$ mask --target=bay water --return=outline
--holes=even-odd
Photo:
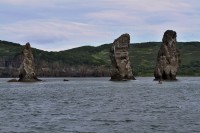
[[[153,81],[153,77],[137,77],[137,80],[120,82],[115,82],[109,81],[109,78],[64,78],[70,80],[64,83],[63,78],[42,78],[43,82],[31,83],[7,83],[9,79],[3,78],[0,79],[0,133],[82,133],[162,133],[178,133],[176,132],[185,133],[200,132],[200,77],[178,77],[178,81],[174,82],[164,82],[159,85],[157,81]]]

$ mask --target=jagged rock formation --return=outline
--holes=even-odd
[[[110,52],[110,57],[112,66],[111,73],[111,80],[128,80],[135,79],[133,75],[132,70],[130,64],[128,53],[128,50],[130,42],[130,35],[128,34],[124,34],[115,40],[114,41],[111,47]]]
[[[179,51],[176,47],[176,32],[171,30],[167,30],[164,34],[162,41],[162,44],[160,49],[158,53],[157,59],[157,63],[154,72],[155,80],[176,80],[176,76],[178,69],[180,65],[180,55]]]
[[[40,80],[36,77],[35,69],[34,67],[35,67],[33,54],[32,53],[31,47],[29,43],[26,43],[25,47],[24,45],[23,56],[23,61],[20,67],[19,82],[29,82],[42,81]]]

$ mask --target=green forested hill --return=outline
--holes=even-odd
[[[85,46],[72,49],[58,52],[49,52],[36,49],[33,49],[33,53],[36,60],[40,60],[52,63],[57,62],[55,63],[65,64],[62,66],[76,66],[74,67],[87,66],[94,67],[103,66],[108,69],[110,66],[109,49],[111,45],[109,44],[105,44],[97,47],[89,46]],[[129,50],[129,55],[131,62],[135,75],[142,76],[153,76],[153,71],[155,66],[157,53],[160,47],[161,42],[148,42],[142,43],[131,44]],[[178,47],[181,53],[181,66],[179,70],[179,75],[187,75],[200,76],[200,42],[178,42]],[[0,41],[0,58],[10,57],[11,58],[16,56],[20,54],[22,50],[22,46],[19,44],[4,41]]]

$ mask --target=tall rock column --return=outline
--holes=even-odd
[[[133,75],[132,71],[128,54],[128,50],[130,43],[130,35],[128,34],[124,34],[120,36],[120,37],[115,40],[114,41],[110,49],[110,57],[112,66],[111,71],[111,80],[117,80],[115,81],[126,80],[131,80],[135,79]]]
[[[23,61],[20,67],[19,82],[29,82],[42,81],[40,80],[36,77],[35,69],[34,67],[35,67],[33,54],[32,53],[31,47],[29,43],[26,43],[25,47],[24,45],[23,56]]]
[[[180,55],[179,51],[176,46],[177,42],[176,39],[177,35],[175,31],[169,30],[167,30],[164,34],[162,41],[162,44],[160,49],[158,53],[157,59],[157,63],[154,72],[155,80],[176,80],[176,76],[178,69],[180,65]]]

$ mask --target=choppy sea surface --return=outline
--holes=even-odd
[[[200,77],[178,77],[178,82],[164,82],[161,84],[153,80],[153,77],[137,77],[136,81],[115,82],[109,81],[109,78],[66,78],[70,80],[64,83],[63,78],[43,78],[44,82],[32,83],[8,83],[6,78],[0,79],[0,133],[158,133],[178,133],[176,132],[186,133],[200,132]]]

